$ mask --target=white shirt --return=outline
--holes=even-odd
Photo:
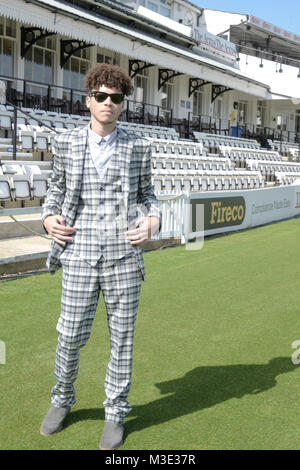
[[[117,126],[113,131],[113,132],[105,137],[102,137],[91,130],[89,126],[88,133],[88,140],[90,151],[91,157],[95,166],[100,178],[103,178],[105,171],[110,160],[115,150],[116,144],[117,130]]]

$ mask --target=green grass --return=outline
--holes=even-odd
[[[300,217],[287,221],[221,237],[207,239],[202,250],[189,252],[183,247],[171,248],[144,254],[148,280],[143,284],[135,336],[133,381],[129,398],[134,408],[126,420],[126,439],[120,450],[135,449],[300,449],[300,366],[292,363],[292,342],[300,339],[300,246],[299,241]],[[40,424],[49,406],[50,389],[54,384],[53,372],[57,334],[55,328],[60,308],[61,272],[54,276],[44,274],[0,283],[0,302],[1,308],[0,339],[6,343],[6,365],[0,365],[0,449],[97,449],[104,421],[103,402],[105,398],[103,386],[108,355],[108,337],[103,299],[99,304],[90,340],[81,352],[79,375],[76,384],[77,400],[61,433],[48,438],[39,435]]]

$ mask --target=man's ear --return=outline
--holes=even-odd
[[[86,96],[86,105],[88,109],[90,107],[90,103],[91,97],[90,96]]]

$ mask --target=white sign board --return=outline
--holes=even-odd
[[[300,214],[300,181],[297,179],[297,184],[286,186],[252,190],[207,192],[203,193],[192,193],[187,201],[190,204],[195,206],[204,204],[204,229],[205,235],[208,235],[249,228],[269,223],[294,217]],[[203,229],[203,226],[199,228],[194,220],[190,220],[190,227],[184,232],[196,232]]]
[[[237,56],[236,45],[218,36],[216,36],[202,29],[194,27],[193,32],[193,36],[201,47],[202,48],[215,55],[220,56],[224,59],[230,60],[231,61],[235,61]]]

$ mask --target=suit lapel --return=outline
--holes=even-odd
[[[118,157],[120,164],[120,169],[122,185],[122,188],[124,196],[124,200],[126,207],[126,211],[128,206],[128,199],[130,183],[129,178],[130,161],[131,161],[133,145],[134,141],[131,139],[129,139],[127,133],[120,128],[118,128],[117,140],[116,145],[116,152],[118,153]]]
[[[88,125],[79,131],[77,135],[73,137],[72,144],[72,180],[73,202],[75,197],[77,200],[80,193],[83,172],[83,168],[87,147]]]

